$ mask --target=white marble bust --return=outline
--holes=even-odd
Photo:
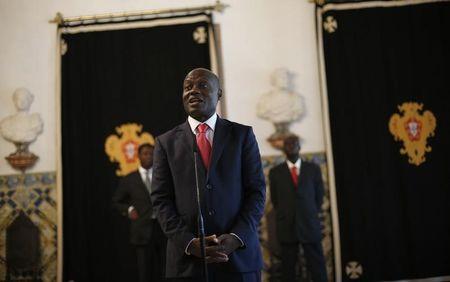
[[[283,68],[279,68],[274,71],[271,77],[272,90],[269,92],[262,95],[257,106],[257,113],[258,117],[268,120],[276,124],[293,122],[299,119],[304,111],[302,97],[293,91],[291,75],[287,69]]]
[[[0,133],[5,140],[15,143],[32,143],[43,130],[43,123],[39,113],[28,113],[31,105],[35,97],[25,88],[19,88],[14,93],[12,98],[17,111],[17,113],[6,117],[0,121]]]

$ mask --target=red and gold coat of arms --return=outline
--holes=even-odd
[[[134,123],[128,123],[116,127],[116,131],[119,136],[113,134],[107,137],[105,144],[105,151],[111,162],[119,162],[119,169],[115,171],[117,176],[124,176],[137,169],[139,165],[138,156],[138,148],[140,144],[147,143],[154,145],[154,137],[150,134],[144,131],[142,134],[138,135],[142,130],[142,125]]]
[[[422,115],[419,111],[423,110],[423,104],[412,102],[407,102],[397,107],[402,114],[404,115],[402,116],[396,113],[391,116],[389,123],[389,129],[395,140],[403,142],[403,148],[399,149],[401,154],[407,154],[409,163],[419,166],[421,164],[426,161],[425,154],[427,152],[431,152],[432,148],[427,143],[427,138],[434,136],[434,132],[436,127],[436,119],[431,111],[425,111]]]

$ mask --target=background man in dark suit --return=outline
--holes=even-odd
[[[166,239],[155,216],[152,211],[152,207],[150,197],[150,193],[152,177],[153,153],[154,147],[148,143],[144,143],[138,147],[138,155],[140,163],[139,169],[122,178],[116,191],[113,197],[113,205],[122,215],[126,216],[131,220],[130,229],[130,243],[135,246],[138,270],[139,282],[160,281],[164,281],[164,275],[166,244]]]
[[[300,144],[297,136],[292,135],[286,138],[284,142],[283,150],[287,157],[286,161],[272,168],[269,173],[271,200],[276,213],[276,220],[277,236],[281,247],[282,277],[283,281],[288,282],[296,281],[295,270],[298,259],[299,243],[302,244],[308,269],[311,273],[313,281],[318,282],[323,282],[327,280],[325,261],[321,244],[321,227],[319,218],[324,192],[322,177],[320,168],[315,164],[300,159],[299,153],[300,149]]]
[[[184,107],[189,116],[187,121],[157,138],[155,149],[154,168],[152,192],[152,201],[163,230],[168,237],[166,277],[182,281],[200,281],[201,271],[200,247],[197,231],[197,208],[196,199],[193,148],[197,145],[199,153],[199,169],[201,205],[205,220],[205,230],[207,246],[206,252],[210,282],[218,282],[260,281],[262,260],[257,231],[259,222],[263,214],[265,199],[265,184],[258,146],[251,127],[228,121],[217,116],[215,110],[222,93],[217,75],[205,69],[195,69],[186,76],[183,85],[183,101]]]

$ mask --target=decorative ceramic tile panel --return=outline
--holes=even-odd
[[[42,173],[10,175],[6,175],[0,176],[0,281],[6,280],[6,231],[8,227],[15,219],[21,211],[37,226],[40,232],[40,245],[41,253],[40,274],[42,281],[56,281],[57,249],[57,217],[56,194],[56,172],[51,172],[47,173]],[[27,279],[27,276],[20,279]]]

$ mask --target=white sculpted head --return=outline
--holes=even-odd
[[[19,88],[14,92],[13,97],[13,101],[15,106],[18,111],[28,111],[34,99],[34,97],[30,92],[30,91],[25,88]]]
[[[32,143],[43,130],[43,123],[39,113],[28,113],[29,109],[35,97],[25,88],[19,88],[12,94],[12,99],[17,111],[16,113],[8,116],[0,120],[0,135],[8,141],[15,143]]]
[[[271,78],[271,82],[274,87],[278,89],[289,90],[290,90],[291,86],[291,76],[287,68],[278,68],[272,73]]]
[[[278,68],[271,73],[270,80],[272,87],[271,91],[262,95],[257,105],[257,113],[258,117],[268,120],[274,123],[274,124],[287,123],[298,120],[303,112],[303,105],[302,98],[299,94],[295,93],[294,86],[294,73],[290,72],[287,68]]]

